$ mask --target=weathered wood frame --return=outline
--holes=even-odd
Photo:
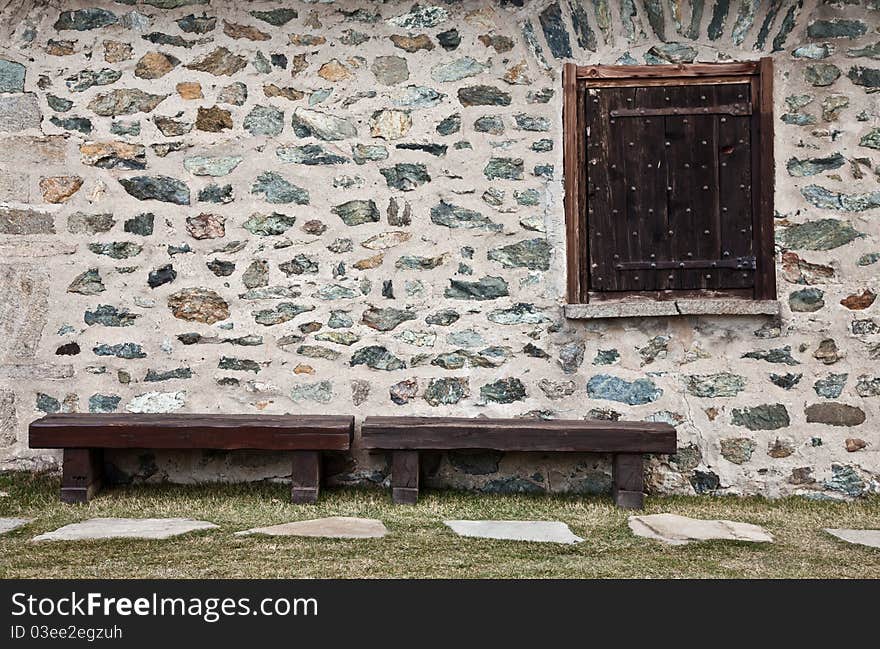
[[[643,66],[578,66],[571,62],[563,66],[563,149],[566,237],[567,303],[571,305],[586,304],[593,300],[624,300],[637,298],[674,299],[685,297],[714,297],[759,300],[776,300],[776,272],[774,252],[774,210],[775,164],[773,154],[773,63],[769,56],[753,62]],[[581,89],[595,87],[704,85],[703,84],[750,83],[753,110],[752,129],[752,169],[753,243],[756,259],[755,284],[753,290],[627,292],[622,294],[589,292],[589,262],[586,182],[584,177],[586,142],[584,106],[579,100]]]

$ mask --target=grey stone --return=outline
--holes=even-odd
[[[187,185],[181,181],[168,176],[159,175],[157,176],[139,176],[119,179],[120,183],[129,194],[140,200],[154,200],[182,205],[190,205],[190,191]]]
[[[350,366],[365,365],[372,369],[388,371],[392,371],[406,368],[407,366],[405,362],[395,356],[384,347],[378,345],[374,345],[359,349],[353,353],[350,362]]]
[[[355,226],[373,222],[379,222],[380,218],[380,214],[378,208],[373,200],[353,200],[333,207],[330,211],[340,217],[345,224],[349,226]]]
[[[453,28],[453,29],[438,33],[436,36],[438,42],[444,50],[449,51],[455,50],[459,45],[461,41],[461,37],[458,30]]]
[[[392,55],[390,56],[378,56],[374,59],[371,69],[378,82],[384,85],[394,85],[406,81],[409,77],[409,71],[406,59],[402,57]]]
[[[443,523],[451,528],[457,535],[467,537],[517,541],[544,542],[566,544],[576,544],[584,540],[573,534],[567,524],[557,521],[481,520],[447,520]]]
[[[861,48],[855,48],[847,49],[846,56],[851,58],[860,57],[865,57],[880,61],[880,41]]]
[[[387,534],[387,529],[380,520],[351,517],[329,517],[325,518],[292,522],[266,527],[260,527],[234,533],[236,536],[253,535],[312,537],[343,539],[381,538]]]
[[[357,129],[354,123],[348,120],[307,108],[298,107],[294,111],[292,118],[292,124],[295,134],[299,137],[315,137],[322,140],[335,141],[356,137]]]
[[[663,43],[651,47],[645,55],[646,62],[653,65],[664,64],[673,64],[692,63],[695,59],[697,55],[697,51],[694,47],[680,43]]]
[[[158,371],[151,369],[148,370],[144,378],[144,382],[161,382],[169,380],[187,379],[192,377],[194,375],[190,367],[179,367],[171,370],[163,371]]]
[[[863,21],[840,19],[832,19],[830,20],[816,20],[811,22],[807,28],[807,36],[812,39],[835,38],[854,38],[864,35],[867,31],[867,26]]]
[[[795,48],[792,52],[792,56],[796,58],[818,60],[827,58],[833,54],[835,49],[832,43],[811,43]]]
[[[725,438],[720,440],[720,447],[722,456],[727,460],[735,464],[741,465],[749,461],[756,447],[756,443],[752,440],[747,438]]]
[[[789,175],[796,177],[810,176],[822,173],[826,171],[837,169],[841,167],[846,163],[846,159],[837,151],[834,155],[818,158],[811,158],[802,160],[794,157],[789,159],[786,164]]]
[[[499,262],[505,268],[525,267],[531,270],[548,270],[549,266],[552,247],[546,239],[531,239],[522,241],[499,248],[491,249],[488,253],[488,259]]]
[[[301,164],[310,166],[321,165],[334,165],[348,163],[349,159],[342,156],[331,153],[319,145],[313,144],[298,146],[282,147],[276,148],[276,155],[281,161],[289,163]]]
[[[121,78],[122,72],[108,68],[104,68],[98,71],[90,70],[83,70],[65,79],[65,84],[71,92],[82,92],[94,86],[109,85],[114,83]]]
[[[802,374],[798,374],[788,373],[784,375],[779,375],[771,372],[769,379],[776,385],[784,389],[789,390],[799,383],[803,376]]]
[[[790,419],[786,407],[782,404],[766,404],[756,406],[733,409],[731,413],[731,424],[739,426],[743,426],[751,430],[776,430],[790,425]]]
[[[283,302],[271,309],[267,309],[254,311],[252,314],[256,323],[266,326],[278,325],[291,320],[303,313],[314,310],[315,307],[310,305],[300,305],[288,302]]]
[[[319,270],[318,263],[315,259],[302,253],[297,255],[289,261],[279,264],[279,270],[288,275],[316,274]]]
[[[361,322],[366,325],[378,331],[391,331],[404,322],[416,319],[416,313],[409,310],[403,310],[392,308],[381,308],[371,307],[363,313]]]
[[[450,115],[439,122],[435,129],[437,133],[443,136],[451,135],[460,132],[461,126],[461,113],[455,113]]]
[[[475,120],[473,126],[476,132],[488,133],[494,135],[500,135],[504,133],[504,122],[502,116],[490,115],[486,115]]]
[[[706,398],[727,397],[732,397],[736,396],[745,389],[746,381],[744,377],[726,372],[706,375],[690,375],[685,377],[685,385],[688,392],[694,396]]]
[[[243,56],[234,54],[224,47],[219,47],[184,66],[189,69],[208,73],[217,76],[230,76],[240,71],[246,67],[247,63],[247,59]]]
[[[387,148],[383,145],[369,145],[359,144],[352,147],[353,159],[356,164],[361,165],[371,161],[379,161],[387,159],[389,154]]]
[[[456,451],[449,451],[447,455],[450,464],[459,470],[469,475],[486,475],[497,473],[499,469],[499,463],[504,456],[504,453],[499,451],[463,449]]]
[[[48,104],[51,109],[57,112],[67,112],[73,107],[74,103],[73,101],[55,96],[51,94],[47,94],[46,98]],[[115,123],[111,126],[111,130],[114,134],[139,135],[139,130],[135,133],[120,133],[118,132],[121,127],[120,124]]]
[[[574,374],[583,363],[585,351],[585,343],[581,342],[572,342],[562,346],[559,352],[559,362],[562,369],[565,374]]]
[[[823,87],[831,85],[840,77],[841,71],[837,66],[827,63],[818,63],[816,64],[808,65],[805,70],[804,75],[805,80],[810,84],[817,87]]]
[[[122,398],[117,395],[110,395],[94,394],[89,397],[89,413],[115,413]]]
[[[430,213],[431,221],[436,224],[451,228],[464,229],[483,229],[495,231],[502,229],[501,225],[493,223],[489,218],[478,212],[449,203],[442,199],[436,206],[432,207]]]
[[[17,132],[29,129],[39,128],[42,119],[39,103],[36,97],[33,93],[10,95],[0,95],[0,132]]]
[[[282,234],[295,224],[296,220],[296,216],[290,216],[280,213],[274,212],[269,214],[256,213],[251,215],[248,220],[243,223],[242,227],[252,234],[259,236],[273,236]]]
[[[641,364],[643,366],[650,364],[659,357],[665,359],[668,349],[668,344],[671,339],[671,336],[661,335],[650,339],[646,345],[636,349],[642,359]]]
[[[227,175],[233,171],[243,160],[242,156],[192,156],[184,158],[184,167],[192,174],[198,176],[207,176],[218,177]]]
[[[880,530],[876,529],[852,529],[830,528],[825,528],[824,531],[839,539],[851,544],[855,544],[880,549]]]
[[[789,303],[790,307],[793,312],[814,312],[824,307],[825,303],[823,299],[824,295],[823,291],[813,287],[792,291],[789,297]]]
[[[186,518],[93,518],[85,521],[70,524],[53,531],[35,537],[32,541],[71,541],[120,538],[139,539],[166,539],[190,532],[219,528],[213,523]]]
[[[143,249],[142,245],[131,242],[104,242],[100,243],[92,243],[88,244],[88,249],[92,252],[96,254],[108,256],[115,259],[124,259],[133,257],[139,255]]]
[[[558,59],[572,58],[572,53],[569,36],[563,20],[559,2],[556,2],[546,7],[538,16],[542,29],[548,45],[553,56]]]
[[[204,14],[200,17],[193,14],[189,14],[175,21],[182,31],[187,33],[204,34],[214,30],[216,26],[216,17],[208,16]]]
[[[880,396],[880,377],[872,378],[866,375],[858,376],[858,381],[856,387],[857,394],[861,397],[865,398],[870,397]],[[840,375],[831,375],[835,377]],[[841,375],[845,377],[847,375]]]
[[[620,358],[620,352],[616,349],[603,350],[601,349],[596,351],[597,352],[592,364],[598,366],[605,366],[615,364]],[[706,377],[690,377],[688,378],[701,379]]]
[[[794,249],[817,250],[830,250],[847,244],[864,235],[853,228],[849,223],[835,219],[821,219],[790,226],[781,234],[781,241],[787,248]]]
[[[283,204],[292,203],[300,205],[308,205],[310,200],[308,191],[288,181],[276,173],[267,171],[259,175],[255,180],[251,189],[251,194],[264,194],[266,202],[274,204]]]
[[[727,520],[709,520],[695,519],[673,514],[662,513],[629,517],[628,524],[632,532],[637,536],[652,539],[671,545],[682,545],[692,542],[719,540],[753,542],[773,542],[773,536],[760,526]]]
[[[248,131],[251,135],[273,137],[278,135],[282,132],[284,124],[284,112],[272,106],[268,106],[256,105],[245,117],[243,123],[243,128]]]
[[[453,299],[478,300],[492,300],[509,295],[507,282],[501,277],[486,276],[475,282],[470,282],[453,279],[450,279],[450,286],[444,292],[445,297]]]
[[[31,209],[21,209],[9,207],[0,207],[0,234],[7,235],[55,234],[54,216],[52,213],[39,211]]]
[[[0,59],[0,93],[19,93],[24,92],[25,68],[21,63],[4,59]]]
[[[849,194],[834,192],[817,185],[810,185],[801,189],[802,195],[813,205],[817,207],[842,211],[858,212],[880,207],[880,191],[861,194]]]
[[[384,176],[388,187],[402,191],[412,191],[420,186],[430,182],[431,178],[427,171],[426,165],[414,163],[397,163],[393,167],[379,168],[380,173]]]
[[[67,291],[84,295],[95,295],[106,290],[101,278],[98,268],[93,268],[85,271],[74,278],[68,287]]]
[[[551,320],[544,312],[533,304],[525,302],[518,302],[511,307],[504,309],[497,309],[490,311],[487,317],[489,321],[498,324],[510,325],[529,324],[540,324]]]
[[[388,19],[388,23],[395,26],[411,30],[434,27],[446,21],[449,17],[447,10],[439,6],[423,6],[415,3],[408,13],[402,14]]]
[[[860,139],[859,145],[865,147],[880,150],[880,128],[873,128]]]
[[[88,108],[98,115],[106,117],[110,116],[127,115],[140,112],[149,113],[168,96],[148,93],[138,89],[118,89],[110,92],[98,95],[88,104]]]
[[[861,66],[853,66],[849,71],[847,75],[850,80],[855,84],[866,88],[870,91],[880,87],[880,69],[876,68],[869,68]]]
[[[91,326],[96,324],[109,327],[123,327],[135,325],[135,320],[141,316],[130,312],[126,309],[121,309],[111,305],[99,305],[94,311],[86,310],[84,316],[84,320],[87,325]]]
[[[489,161],[484,168],[483,173],[488,180],[504,179],[513,180],[522,180],[523,176],[523,160],[519,158],[493,157]]]
[[[435,378],[430,380],[429,384],[424,393],[424,398],[431,406],[448,405],[455,404],[470,396],[469,382],[467,377],[447,377],[445,378]]]
[[[110,345],[108,344],[102,344],[96,345],[93,349],[93,353],[97,356],[112,356],[125,359],[145,358],[147,356],[140,344],[129,342]]]
[[[58,18],[53,26],[57,31],[68,30],[85,31],[95,29],[118,23],[118,19],[117,15],[110,11],[99,8],[89,8],[70,11],[64,11],[60,13]]]
[[[30,523],[33,519],[25,518],[0,518],[0,535],[5,534]]]
[[[480,63],[474,59],[466,56],[452,61],[448,63],[437,65],[431,69],[431,78],[436,82],[453,82],[478,75],[486,69],[485,65]]]
[[[480,389],[480,395],[483,400],[496,403],[507,404],[526,399],[526,389],[523,383],[517,378],[509,377],[484,385]]]
[[[603,399],[625,403],[632,405],[643,405],[657,400],[663,393],[662,389],[656,386],[652,380],[647,378],[641,378],[630,382],[615,376],[607,375],[595,375],[588,380],[587,387],[587,394],[592,398]]]
[[[821,397],[831,399],[840,397],[840,396],[848,378],[848,374],[844,373],[842,374],[830,374],[823,378],[819,379],[815,382],[813,387],[816,393]]]
[[[276,27],[281,27],[293,19],[298,17],[298,13],[295,9],[283,7],[270,10],[260,11],[250,11],[249,13],[256,18]]]
[[[466,87],[459,89],[457,95],[460,103],[466,107],[470,106],[493,105],[508,106],[511,102],[511,95],[495,87],[484,85]]]

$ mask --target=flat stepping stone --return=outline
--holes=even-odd
[[[584,540],[573,534],[567,524],[557,521],[520,521],[498,520],[451,520],[443,522],[459,536],[505,540],[575,544]]]
[[[387,529],[381,520],[352,517],[327,517],[323,518],[290,522],[267,527],[262,527],[236,532],[236,536],[255,535],[316,537],[346,539],[381,538],[387,534]]]
[[[726,520],[710,520],[696,519],[673,514],[662,514],[630,516],[628,520],[629,527],[635,535],[656,540],[672,545],[683,545],[693,541],[724,540],[756,542],[773,542],[773,536],[761,527],[752,524]]]
[[[0,518],[0,534],[4,534],[16,529],[31,522],[32,519],[18,518]]]
[[[35,537],[32,541],[59,541],[125,538],[148,539],[166,539],[193,531],[217,528],[213,523],[186,518],[147,518],[143,519],[123,518],[96,518],[67,525],[56,530]]]
[[[832,528],[823,530],[839,539],[852,544],[857,544],[880,549],[880,530],[874,529],[849,529]]]

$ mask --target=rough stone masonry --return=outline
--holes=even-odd
[[[628,419],[672,422],[679,430],[680,452],[650,462],[648,484],[655,493],[788,494],[840,499],[880,491],[880,321],[876,299],[880,261],[880,11],[879,0],[541,0],[409,2],[167,0],[1,1],[0,28],[0,454],[3,468],[38,469],[56,465],[58,455],[27,449],[27,423],[45,413],[80,411],[400,414]],[[775,56],[777,256],[782,318],[718,316],[566,320],[562,310],[565,283],[560,70],[564,62],[620,64],[745,60]],[[604,492],[610,484],[607,458],[462,452],[426,458],[428,485],[468,487],[488,492]],[[117,481],[282,479],[290,472],[284,457],[241,453],[120,453],[107,456]],[[385,460],[357,450],[329,461],[331,484],[382,483],[389,473]]]

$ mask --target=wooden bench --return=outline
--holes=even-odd
[[[362,443],[366,449],[392,451],[392,498],[395,503],[413,504],[417,501],[419,485],[419,451],[434,450],[485,449],[504,451],[576,452],[613,453],[613,498],[620,508],[643,508],[643,453],[672,454],[676,452],[676,431],[671,425],[664,423],[513,419],[407,417],[366,417],[362,429]]]
[[[50,414],[31,423],[29,429],[29,447],[34,448],[60,448],[64,450],[61,501],[73,503],[87,502],[100,488],[102,479],[103,449],[199,449],[234,450],[244,449],[290,451],[293,455],[291,498],[294,503],[314,503],[318,497],[321,475],[321,451],[347,451],[350,447],[354,426],[353,416],[295,415],[146,414],[72,414]]]

